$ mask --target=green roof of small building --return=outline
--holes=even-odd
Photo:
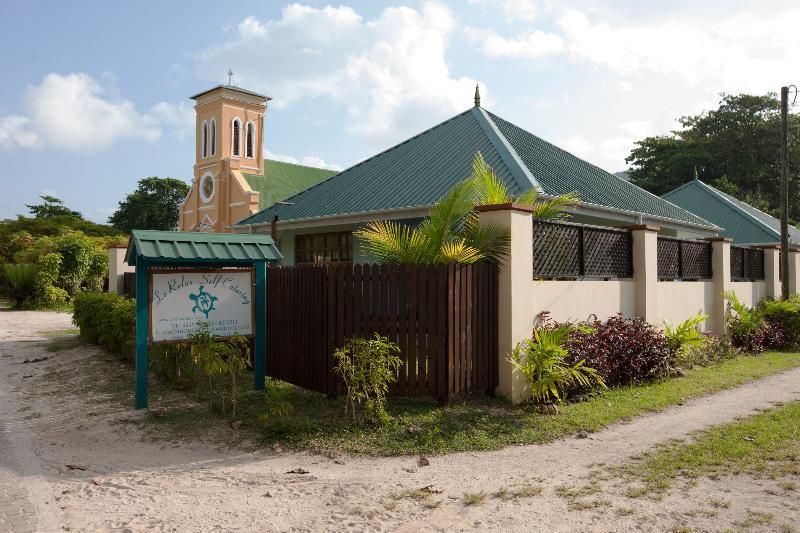
[[[239,225],[270,222],[275,214],[283,221],[427,206],[434,205],[451,187],[470,176],[472,160],[479,151],[512,195],[516,196],[535,186],[549,196],[577,191],[583,203],[635,213],[640,213],[713,230],[714,226],[701,218],[603,170],[547,142],[476,105],[472,108],[393,147],[359,163],[289,198],[290,205],[273,205],[241,221]]]
[[[780,243],[780,221],[750,205],[703,182],[698,179],[694,179],[663,195],[663,198],[690,211],[723,228],[720,236],[732,238],[734,243],[747,244]],[[791,243],[800,243],[800,230],[790,224],[789,235]]]
[[[246,234],[191,232],[148,230],[133,230],[130,237],[125,262],[134,267],[138,257],[154,263],[194,263],[203,262],[233,264],[248,264],[253,262],[266,261],[270,262],[280,260],[282,256],[270,236],[261,234]]]
[[[264,209],[271,206],[277,202],[282,201],[334,175],[336,171],[267,159],[265,159],[263,165],[263,173],[257,175],[243,174],[245,179],[253,190],[260,193],[259,202],[259,209]]]

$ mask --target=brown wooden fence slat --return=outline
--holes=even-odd
[[[397,385],[397,390],[399,395],[407,395],[408,386],[408,367],[407,363],[408,359],[407,353],[408,345],[408,291],[403,289],[408,285],[408,272],[410,267],[401,264],[398,268],[399,305],[398,312],[398,345],[400,349],[400,356],[404,363],[400,369],[400,376]]]
[[[427,295],[427,288],[430,278],[428,268],[422,267],[417,281],[418,285],[418,330],[417,334],[418,342],[418,374],[417,387],[419,396],[430,396],[428,388],[430,361],[428,346],[428,319],[429,313]]]

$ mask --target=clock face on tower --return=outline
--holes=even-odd
[[[206,203],[210,202],[214,195],[215,189],[215,181],[213,175],[207,174],[202,177],[200,184],[200,196],[203,202]]]

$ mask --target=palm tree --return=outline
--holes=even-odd
[[[510,248],[510,234],[506,228],[495,225],[480,224],[476,206],[509,203],[513,198],[478,151],[473,159],[471,176],[453,187],[444,197],[431,208],[429,215],[416,228],[391,221],[373,221],[355,233],[365,251],[379,261],[386,263],[437,264],[456,263],[472,263],[483,260],[498,264]],[[576,203],[579,198],[574,193],[548,198],[541,197],[537,188],[531,188],[513,201],[533,207],[535,219],[558,219],[567,215],[565,210]]]

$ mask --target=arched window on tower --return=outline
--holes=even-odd
[[[208,123],[204,121],[202,125],[202,129],[201,142],[202,142],[201,149],[201,157],[203,158],[207,157],[208,153]]]
[[[254,140],[255,130],[253,122],[248,122],[246,126],[245,152],[247,158],[254,158]]]
[[[232,156],[240,156],[241,147],[240,136],[240,123],[239,119],[234,119],[232,123]]]
[[[210,122],[210,155],[213,156],[216,154],[216,122],[213,117]]]

